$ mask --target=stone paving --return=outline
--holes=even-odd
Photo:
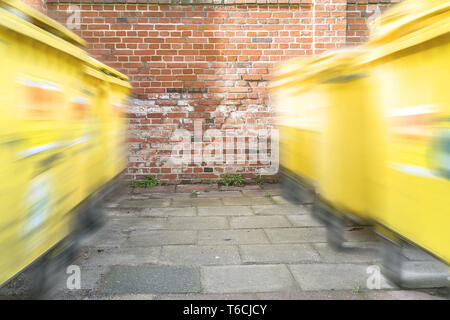
[[[127,190],[107,203],[107,223],[102,229],[85,241],[81,254],[74,263],[81,267],[81,290],[66,290],[64,279],[55,298],[64,299],[444,299],[448,298],[446,289],[430,289],[400,290],[382,277],[380,290],[369,290],[366,285],[369,275],[367,267],[380,265],[377,236],[368,227],[348,225],[345,232],[346,246],[342,252],[333,251],[326,243],[325,227],[309,215],[310,206],[291,204],[281,197],[279,185],[229,187],[185,185],[155,189]],[[429,257],[408,247],[404,252],[407,260],[420,270],[448,270],[440,265],[429,267],[422,265],[431,263]],[[0,294],[20,297],[20,286],[4,289]]]

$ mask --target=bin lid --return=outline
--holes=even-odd
[[[429,26],[435,24],[440,24],[445,20],[449,20],[450,8],[450,1],[446,0],[405,0],[389,8],[383,15],[371,22],[370,31],[370,42],[374,44],[387,43],[399,38],[409,35]],[[432,35],[435,37],[443,33],[435,32],[428,35],[430,40]],[[421,39],[423,41],[428,39]]]
[[[113,68],[109,66],[90,56],[89,56],[87,60],[86,61],[90,66],[103,73],[107,75],[112,76],[121,80],[127,81],[129,80],[128,76],[125,75],[121,73]]]
[[[83,39],[59,23],[38,11],[25,4],[19,0],[0,0],[0,6],[6,10],[17,15],[31,23],[61,38],[75,45],[85,47],[87,43]]]
[[[125,75],[121,73],[113,68],[105,64],[94,58],[89,56],[87,60],[86,61],[89,67],[94,69],[99,72],[100,72],[106,76],[107,81],[111,82],[123,87],[130,88],[131,88],[131,86],[128,81],[129,78]]]
[[[311,57],[298,57],[284,62],[279,64],[274,68],[273,73],[273,78],[269,86],[271,90],[287,89],[293,86],[297,86],[305,76],[307,72],[307,67],[313,58]]]
[[[321,60],[316,63],[315,68],[315,73],[313,76],[319,81],[326,82],[333,78],[335,78],[345,74],[354,73],[355,69],[362,65],[365,61],[363,58],[367,53],[366,49],[363,45],[358,47],[347,47],[334,50],[324,53]]]

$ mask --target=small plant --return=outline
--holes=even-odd
[[[132,181],[130,182],[130,186],[134,188],[150,188],[161,185],[161,183],[155,178],[149,175],[146,175],[143,180],[138,180]]]
[[[358,284],[353,290],[353,293],[357,294],[361,292],[361,288]]]
[[[265,196],[267,197],[271,197],[271,193],[267,190],[265,190]]]
[[[226,186],[243,186],[245,183],[245,178],[243,178],[241,174],[236,174],[232,175],[228,174],[225,174],[222,179],[222,183]]]
[[[193,190],[192,193],[192,195],[198,195],[200,192],[197,190]]]
[[[279,179],[276,177],[270,176],[272,177],[264,176],[259,176],[255,178],[255,180],[258,185],[269,184],[279,183]]]

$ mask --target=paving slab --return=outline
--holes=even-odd
[[[162,245],[193,244],[197,244],[197,231],[187,230],[178,230],[174,231],[170,230],[149,230],[144,231],[137,231],[132,233],[128,238],[122,245],[122,247],[139,247],[158,246]]]
[[[326,242],[326,228],[316,227],[314,228],[266,228],[265,231],[269,238],[272,243],[307,243],[322,242]]]
[[[113,266],[110,271],[106,274],[100,286],[100,292],[107,295],[114,294],[143,294],[166,293],[193,293],[201,291],[200,274],[198,268],[169,266],[155,266],[142,265],[138,266]]]
[[[175,192],[175,185],[170,185],[166,186],[157,186],[149,188],[134,188],[132,192],[136,194],[149,193],[171,193]]]
[[[200,191],[197,195],[198,198],[212,198],[210,197],[217,198],[232,198],[241,197],[243,196],[242,192],[238,191],[216,191],[202,192]]]
[[[235,293],[233,294],[186,294],[182,295],[178,294],[178,295],[171,294],[161,295],[157,295],[155,299],[158,300],[222,300],[254,300],[257,298],[256,294],[248,293]]]
[[[148,199],[144,200],[125,200],[120,202],[119,207],[124,208],[142,208],[163,207],[168,207],[170,204],[170,199]]]
[[[242,197],[240,198],[223,198],[223,201],[224,205],[229,206],[239,206],[264,205],[269,205],[273,204],[272,200],[268,197]]]
[[[289,265],[289,268],[298,283],[303,290],[354,290],[356,291],[368,289],[367,284],[368,280],[371,275],[368,271],[369,265],[365,264],[298,264],[294,265]],[[393,288],[380,273],[380,287],[383,289],[389,289]]]
[[[161,264],[191,265],[189,266],[214,265],[219,265],[240,264],[240,259],[238,250],[236,246],[208,246],[186,245],[177,245],[175,246],[164,246],[162,250],[161,259]]]
[[[257,245],[240,245],[239,247],[243,263],[289,263],[312,262],[320,261],[320,255],[308,244],[271,244],[269,245],[259,244]]]
[[[300,227],[324,227],[324,224],[313,218],[308,214],[304,214],[302,215],[289,215],[287,216],[288,220],[292,223],[293,226]]]
[[[203,191],[213,191],[218,190],[218,185],[216,184],[187,184],[185,185],[179,185],[176,187],[176,191],[179,192],[184,192]]]
[[[104,227],[104,229],[113,232],[119,232],[130,233],[136,230],[144,230],[163,229],[167,227],[168,218],[150,217],[121,217],[119,218],[113,218],[108,221]]]
[[[247,197],[270,197],[270,192],[265,190],[242,190],[242,194]]]
[[[237,186],[228,186],[220,185],[219,188],[220,191],[232,191],[251,190],[261,190],[261,188],[259,185],[255,185]]]
[[[182,208],[173,208],[167,207],[165,208],[120,208],[108,209],[106,213],[110,216],[118,216],[141,217],[157,217],[166,218],[170,216],[196,216],[196,210],[194,207]]]
[[[359,226],[353,226],[351,227],[346,227],[344,233],[344,237],[346,241],[353,242],[364,242],[379,241],[379,236],[374,232],[373,231],[371,227]]]
[[[256,293],[257,299],[266,300],[364,300],[365,298],[362,292],[355,292],[352,290],[329,290],[311,291],[293,290],[293,291],[262,293]]]
[[[125,242],[129,235],[129,232],[122,232],[119,230],[114,230],[104,227],[95,233],[83,238],[82,240],[82,244],[92,247],[118,247]]]
[[[91,248],[83,251],[78,259],[74,263],[84,269],[84,267],[93,267],[117,265],[135,265],[153,263],[157,263],[161,252],[161,248],[154,246],[152,247],[116,248]]]
[[[218,198],[201,198],[193,197],[191,198],[176,198],[172,200],[172,207],[206,207],[219,206],[217,207],[223,206],[222,200]]]
[[[435,260],[436,261],[410,261],[403,263],[402,268],[403,273],[402,278],[404,282],[404,286],[408,288],[425,288],[446,287],[450,287],[450,277],[449,268],[443,263],[439,261]]]
[[[231,228],[235,229],[246,228],[244,229],[253,228],[271,228],[290,227],[291,225],[289,221],[283,216],[243,216],[241,217],[230,217],[230,222]]]
[[[273,196],[271,197],[274,203],[281,205],[286,205],[293,204],[288,200],[283,197],[283,196]]]
[[[198,215],[201,216],[234,216],[253,215],[253,213],[249,206],[245,206],[228,206],[224,207],[204,207],[198,208]]]
[[[175,230],[197,230],[220,229],[224,229],[228,228],[228,221],[226,217],[168,217],[168,228]]]
[[[428,293],[424,292],[408,290],[370,290],[363,293],[364,299],[373,300],[447,300],[446,298]]]
[[[193,194],[191,193],[148,193],[150,194],[145,194],[148,198],[149,199],[169,199],[186,198],[193,197]],[[143,196],[144,194],[142,194],[139,196]]]
[[[408,259],[414,261],[433,261],[436,259],[435,258],[426,252],[426,251],[416,247],[407,245],[402,250],[402,254]]]
[[[219,266],[201,267],[201,273],[202,285],[205,293],[250,293],[280,291],[289,290],[297,286],[289,271],[285,265],[250,265],[248,266]]]
[[[344,262],[353,263],[365,262],[370,263],[377,263],[381,261],[381,258],[377,242],[376,244],[371,242],[367,243],[360,242],[362,243],[345,243],[343,249],[338,251],[334,250],[326,243],[314,243],[313,245],[324,261],[330,263],[346,263]]]
[[[301,205],[255,205],[251,207],[256,215],[304,215],[308,213],[305,207]]]
[[[203,230],[199,231],[198,238],[198,244],[203,245],[215,245],[238,244],[260,244],[269,243],[268,239],[263,230],[259,229],[239,229],[237,230]]]

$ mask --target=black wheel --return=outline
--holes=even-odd
[[[45,255],[33,269],[31,273],[31,279],[30,296],[34,299],[51,299],[56,292],[56,288],[65,288],[65,273],[67,266],[75,260],[79,254],[80,248],[78,237],[70,236]]]
[[[329,212],[326,219],[327,241],[330,247],[335,250],[339,251],[343,249],[345,240],[344,237],[344,226],[343,219]]]
[[[395,284],[400,287],[404,287],[403,274],[403,263],[405,258],[403,257],[401,243],[397,241],[384,238],[383,237],[381,249],[382,261],[383,273],[389,280]]]
[[[325,225],[326,225],[327,221],[327,213],[325,209],[321,206],[319,200],[316,198],[313,202],[311,206],[311,214],[312,218]]]

